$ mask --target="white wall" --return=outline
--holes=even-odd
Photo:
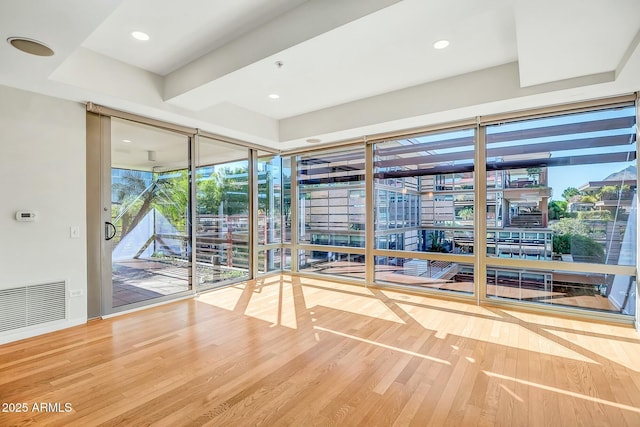
[[[81,290],[83,296],[68,298],[68,319],[41,327],[24,329],[19,333],[0,333],[0,343],[22,338],[86,322],[87,314],[86,303],[87,287],[86,252],[85,138],[85,110],[82,104],[62,100],[6,87],[0,85],[0,289],[65,280],[69,290]],[[17,222],[14,217],[17,210],[33,209],[40,214],[36,222]],[[71,239],[70,226],[79,226],[80,238]]]

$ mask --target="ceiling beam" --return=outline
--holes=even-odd
[[[523,88],[520,84],[518,63],[514,62],[418,85],[280,120],[280,141],[288,141],[311,136],[322,138],[327,134],[338,134],[346,130],[360,129],[362,135],[375,134],[382,125],[390,126],[394,124],[397,129],[433,123],[442,123],[487,114],[497,102],[504,102],[542,95],[550,96],[545,101],[546,105],[554,103],[553,99],[565,90],[614,82],[614,72],[603,73]],[[431,116],[431,120],[424,119],[427,115]]]

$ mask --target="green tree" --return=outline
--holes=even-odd
[[[433,252],[438,252],[447,253],[448,251],[444,245],[445,241],[445,234],[443,230],[437,230],[428,234],[428,238],[431,245],[428,247],[428,251]]]
[[[555,253],[570,254],[576,257],[587,257],[592,262],[600,263],[604,261],[605,253],[603,246],[598,243],[594,240],[588,237],[581,235],[564,234],[554,236],[553,241],[553,249]]]
[[[130,170],[126,172],[121,178],[120,182],[113,185],[114,195],[114,203],[121,206],[115,216],[121,220],[121,236],[125,236],[142,221],[145,216],[154,208],[169,220],[173,226],[180,230],[184,230],[186,226],[187,210],[189,194],[188,177],[188,172],[184,170],[160,173]]]
[[[572,197],[576,195],[579,195],[580,193],[578,189],[574,187],[568,187],[562,192],[562,196],[565,200],[569,201],[571,198]]]
[[[560,235],[553,235],[553,252],[560,254],[571,254],[571,247],[570,243],[571,235],[567,234]]]
[[[259,194],[263,197],[258,197],[258,209],[267,215],[278,215],[280,212],[280,206],[278,198],[281,197],[277,194],[274,194],[274,178],[271,170],[266,170],[260,178],[258,189]],[[273,205],[269,202],[272,197],[275,199]]]
[[[474,213],[473,207],[466,207],[458,211],[458,216],[464,220],[469,220],[473,219]]]
[[[553,233],[559,235],[564,234],[577,235],[588,236],[589,232],[588,226],[582,221],[578,219],[574,218],[563,218],[556,223],[550,225],[550,228],[555,232]]]
[[[538,167],[531,167],[526,169],[528,175],[530,179],[534,181],[534,185],[538,185],[539,184],[540,176],[541,172],[542,174],[542,168]]]
[[[619,191],[619,187],[617,186],[610,185],[606,185],[602,187],[601,187],[598,193],[597,194],[598,199],[601,200],[613,200],[617,199]]]
[[[233,169],[228,168],[214,170],[207,176],[199,176],[197,192],[198,202],[198,213],[218,215],[220,206],[222,203],[224,215],[233,215],[247,213],[248,207],[248,174],[247,167],[236,167]]]
[[[214,172],[206,178],[198,181],[197,190],[197,206],[199,214],[218,214],[218,208],[222,199],[223,186],[221,176],[216,172]]]
[[[222,202],[224,202],[225,215],[229,215],[248,214],[248,189],[248,167],[243,168],[236,168],[236,171],[232,175],[226,174],[222,180]]]
[[[159,212],[178,230],[185,232],[188,215],[187,211],[189,202],[189,179],[187,170],[180,170],[166,175],[156,180],[156,189],[152,206]]]
[[[549,220],[558,220],[567,216],[567,211],[568,201],[551,201],[548,206]]]
[[[578,212],[578,220],[592,220],[611,221],[612,217],[611,212],[607,210],[594,210],[588,211]]]
[[[620,197],[623,199],[627,199],[631,198],[631,187],[628,185],[621,185],[623,186],[615,185],[607,185],[603,186],[597,194],[598,200],[616,200]]]

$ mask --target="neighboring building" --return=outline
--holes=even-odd
[[[568,212],[573,213],[589,211],[593,210],[595,205],[593,202],[585,202],[581,201],[583,196],[578,195],[570,198],[570,201],[568,202],[567,209]]]
[[[474,183],[473,172],[460,172],[415,177],[376,179],[375,192],[375,233],[377,249],[456,253],[473,253],[474,235]],[[547,184],[547,172],[545,168],[492,171],[488,182],[487,201],[488,252],[504,257],[552,259],[552,232],[548,227],[548,202],[551,192]],[[300,204],[303,221],[301,240],[311,244],[364,248],[365,215],[363,170],[346,168],[345,154],[303,160],[305,180],[301,188]],[[315,252],[313,258],[321,258],[322,254]]]
[[[551,259],[552,249],[552,232],[547,228],[548,218],[548,202],[551,192],[547,184],[547,168],[535,168],[535,172],[530,168],[491,171],[488,176],[487,187],[487,229],[488,233],[487,252],[503,257],[517,257],[541,259]],[[473,215],[474,197],[472,172],[448,175],[439,175],[422,178],[422,211],[421,224],[429,229],[444,226],[446,247],[454,248],[449,252],[460,253],[472,252],[473,238]]]
[[[579,209],[571,212],[590,210],[607,210],[614,216],[618,213],[629,213],[632,206],[632,201],[636,188],[636,182],[635,178],[632,180],[613,180],[591,181],[578,188],[582,193],[599,193],[600,196],[596,202],[590,204],[592,209]],[[601,193],[603,189],[610,189],[610,192]]]
[[[606,263],[617,265],[620,254],[625,230],[632,208],[637,186],[636,169],[633,165],[620,171],[610,175],[601,181],[590,181],[577,188],[582,194],[593,195],[596,199],[589,209],[570,211],[574,212],[592,212],[590,221],[592,230],[591,236],[606,248]]]

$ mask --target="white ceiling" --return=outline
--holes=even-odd
[[[201,0],[177,1],[131,0],[122,2],[95,30],[81,45],[86,48],[101,54],[163,76],[206,53],[216,49],[249,31],[271,20],[280,14],[304,2],[304,0]],[[152,36],[148,43],[132,40],[130,34],[132,30],[140,30]]]
[[[111,164],[114,168],[161,172],[188,168],[189,163],[189,138],[185,135],[151,126],[112,117],[110,130],[111,142]],[[196,162],[196,166],[207,166],[246,160],[249,154],[247,148],[202,136],[200,136]],[[152,157],[148,154],[152,152]]]
[[[233,0],[99,0],[3,0],[0,4],[0,37],[23,36],[43,41],[57,52],[53,57],[33,57],[13,49],[8,43],[0,43],[0,84],[82,102],[92,102],[281,149],[307,146],[307,138],[318,138],[326,142],[493,113],[640,91],[640,0],[448,0]],[[136,41],[129,34],[136,29],[149,33],[149,42]],[[434,41],[447,38],[452,44],[445,50],[434,50]],[[269,93],[279,93],[279,100],[268,99]]]
[[[111,164],[114,168],[150,171],[162,171],[184,169],[188,168],[189,148],[189,137],[157,128],[125,120],[113,118],[111,122]],[[153,152],[153,156],[149,156],[149,152]]]

